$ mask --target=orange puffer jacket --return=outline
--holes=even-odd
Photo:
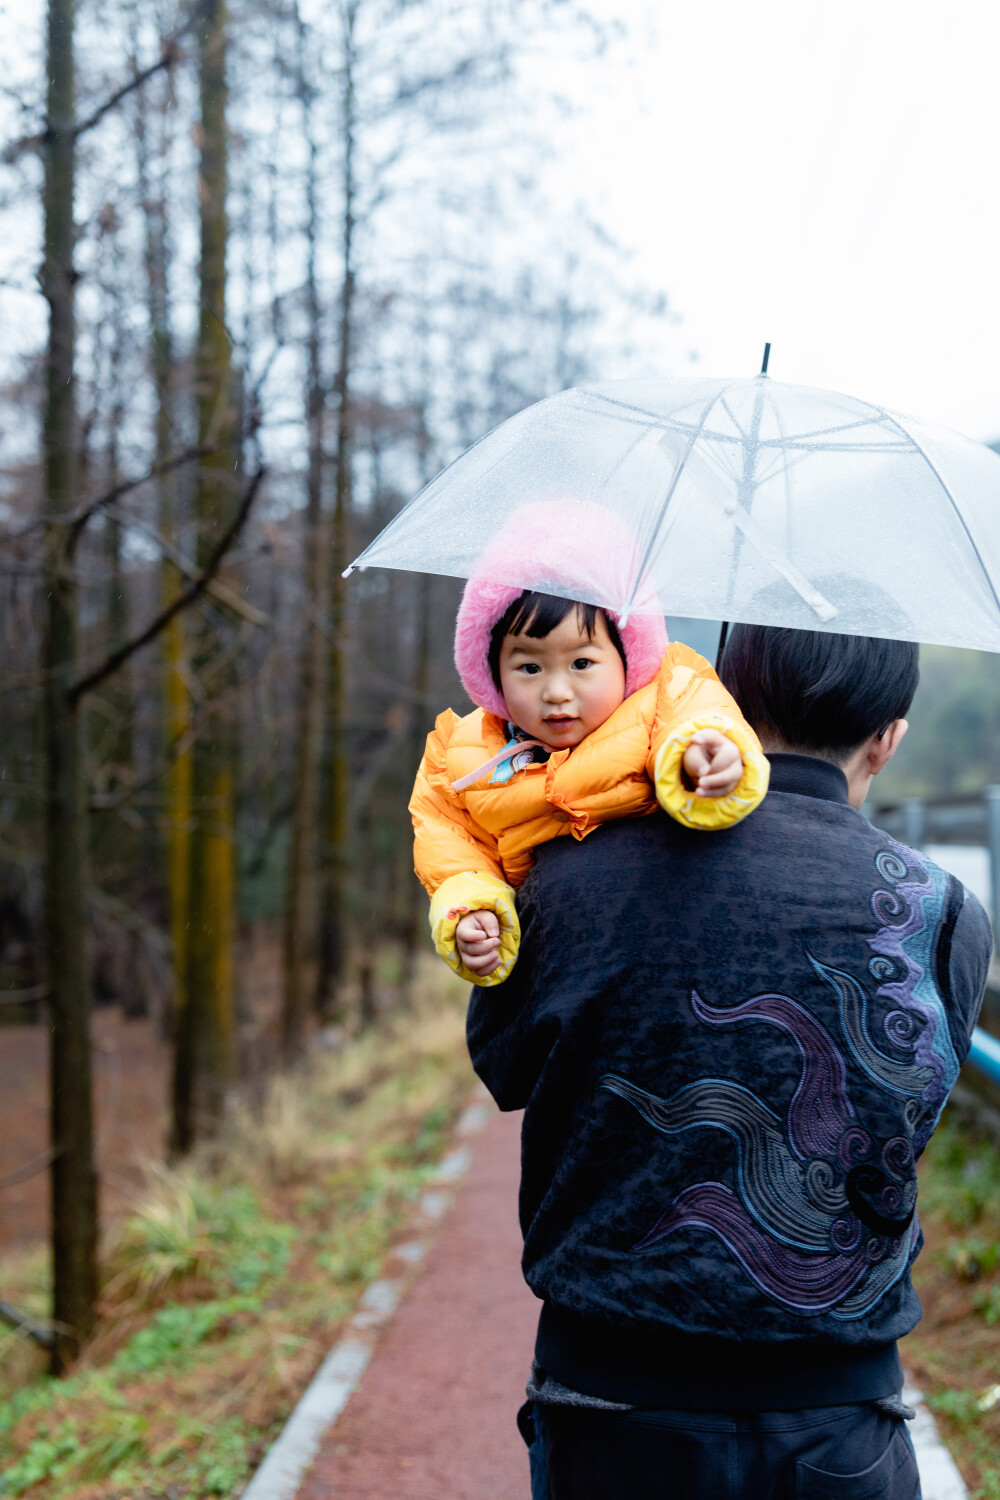
[[[515,962],[520,935],[513,894],[531,868],[533,848],[566,833],[580,839],[605,821],[651,813],[658,805],[687,827],[708,830],[729,827],[757,807],[767,791],[769,768],[756,736],[706,660],[677,642],[669,646],[652,681],[626,699],[606,721],[572,749],[553,752],[546,763],[531,763],[501,782],[484,777],[461,792],[451,786],[502,750],[508,741],[507,724],[498,716],[480,709],[460,718],[449,709],[440,715],[428,740],[409,807],[415,824],[415,871],[431,897],[431,926],[437,951],[461,977],[485,986],[503,982]],[[736,791],[723,798],[698,798],[683,785],[681,761],[694,733],[709,727],[722,730],[739,746],[744,772]],[[455,928],[464,912],[493,909],[501,928],[500,966],[489,976],[476,976],[462,966],[455,945]]]

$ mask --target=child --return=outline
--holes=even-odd
[[[654,812],[657,804],[687,827],[725,829],[754,809],[767,793],[768,767],[756,737],[707,662],[683,644],[668,645],[662,614],[631,614],[623,626],[611,610],[492,581],[513,574],[517,558],[544,555],[550,583],[588,594],[617,580],[634,556],[634,544],[610,513],[586,502],[540,502],[515,513],[484,553],[464,592],[456,623],[455,660],[464,685],[479,708],[463,718],[445,710],[429,737],[411,800],[417,873],[431,898],[431,928],[437,951],[461,977],[484,986],[503,982],[516,960],[520,934],[513,894],[531,867],[533,847],[557,835],[585,836],[604,821]]]

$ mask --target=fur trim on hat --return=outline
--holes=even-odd
[[[493,626],[526,588],[595,603],[595,597],[624,596],[635,565],[636,544],[626,525],[614,514],[590,501],[543,501],[517,509],[487,547],[466,586],[456,619],[455,662],[465,689],[478,706],[507,719],[507,706],[491,675],[488,657]],[[669,640],[661,613],[633,613],[619,630],[626,659],[626,697],[637,691],[653,679]],[[618,613],[601,605],[608,617],[618,623]],[[655,601],[642,597],[646,610]]]

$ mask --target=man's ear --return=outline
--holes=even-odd
[[[909,727],[907,719],[900,718],[888,725],[881,738],[873,737],[868,757],[868,769],[871,775],[877,775],[892,759],[899,747]]]

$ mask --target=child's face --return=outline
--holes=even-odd
[[[601,612],[596,617],[593,639],[587,636],[578,610],[571,610],[547,636],[536,639],[526,634],[504,636],[498,659],[501,685],[510,716],[519,727],[552,749],[572,748],[609,718],[625,698],[625,671],[621,657],[611,641]]]

